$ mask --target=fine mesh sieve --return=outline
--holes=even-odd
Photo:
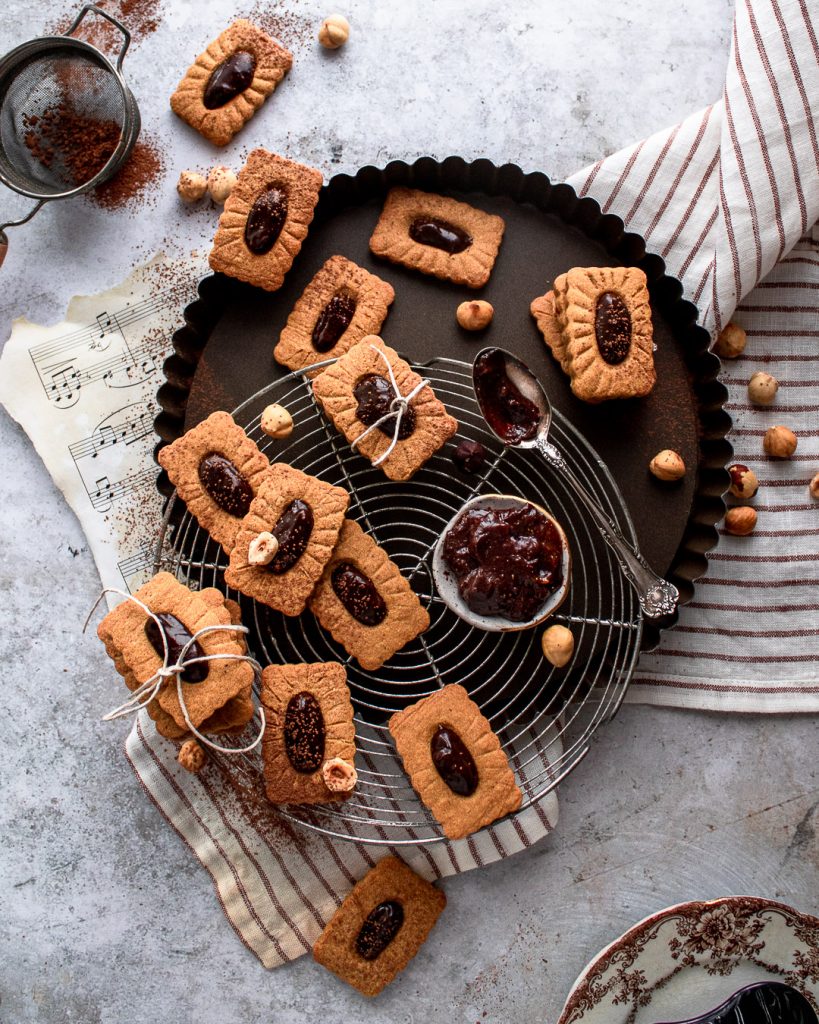
[[[94,5],[85,5],[65,35],[44,37],[22,44],[0,60],[0,180],[12,190],[39,201],[24,218],[0,226],[0,264],[8,247],[4,228],[26,223],[46,201],[81,194],[113,176],[130,154],[141,128],[137,104],[120,71],[130,42],[130,33],[117,19]],[[71,36],[89,12],[108,20],[122,33],[123,42],[114,64],[92,44]]]

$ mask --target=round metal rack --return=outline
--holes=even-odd
[[[250,647],[263,664],[336,660],[345,664],[355,713],[359,783],[351,798],[339,804],[283,807],[288,818],[333,837],[368,843],[410,845],[443,841],[443,833],[409,784],[386,727],[391,713],[451,682],[464,685],[498,734],[523,795],[520,812],[545,796],[584,759],[594,732],[619,710],[640,650],[642,619],[637,600],[604,541],[560,477],[534,454],[505,448],[487,429],[474,398],[469,363],[440,358],[415,370],[425,376],[460,425],[453,444],[464,438],[482,441],[490,454],[481,474],[460,473],[451,460],[452,447],[446,445],[408,482],[392,482],[349,447],[319,410],[306,373],[292,373],[260,390],[232,413],[271,461],[283,461],[350,492],[349,517],[358,521],[388,553],[412,585],[431,617],[430,628],[375,672],[364,672],[307,612],[291,619],[226,589],[222,574],[228,559],[186,510],[180,519],[169,502],[158,550],[157,567],[165,568],[194,589],[216,586],[243,605],[243,621],[251,628]],[[431,552],[445,525],[469,497],[488,492],[519,495],[545,506],[564,526],[572,551],[572,575],[568,597],[552,620],[569,626],[575,635],[575,654],[566,668],[553,669],[540,652],[541,629],[492,634],[468,627],[436,595],[430,572]],[[550,437],[628,540],[635,541],[634,527],[615,482],[595,451],[564,417],[555,412]],[[260,411],[272,401],[284,405],[292,414],[296,428],[287,440],[273,440],[260,432]],[[256,751],[248,768],[261,770]]]

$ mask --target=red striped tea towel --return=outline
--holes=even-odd
[[[723,99],[682,123],[575,175],[571,182],[646,238],[649,248],[662,254],[713,332],[726,322],[744,295],[736,316],[750,334],[745,356],[725,368],[737,458],[756,467],[763,485],[758,496],[759,528],[752,538],[722,537],[693,603],[682,610],[679,625],[665,636],[658,653],[643,658],[629,699],[692,707],[755,711],[818,710],[819,504],[808,497],[807,480],[819,467],[819,253],[807,235],[819,215],[819,155],[814,104],[819,96],[819,44],[807,0],[739,0]],[[138,720],[127,741],[127,753],[147,793],[209,871],[226,915],[240,938],[268,968],[306,953],[350,887],[387,849],[325,839],[258,808],[251,784],[243,784],[232,767],[192,777],[177,767],[173,747],[160,739],[146,719]],[[557,804],[553,793],[537,807],[470,840],[395,851],[429,879],[466,870],[521,850],[547,834],[556,822]],[[778,464],[761,456],[761,431],[776,421],[791,426],[801,438],[796,459]],[[773,372],[782,385],[772,410],[750,409],[745,394],[746,379],[757,366]]]

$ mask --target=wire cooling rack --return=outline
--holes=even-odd
[[[413,369],[427,378],[460,426],[452,445],[465,438],[482,441],[490,454],[480,475],[463,474],[454,465],[448,444],[407,482],[392,482],[349,446],[320,412],[307,377],[294,372],[255,393],[232,414],[271,461],[283,461],[350,492],[349,517],[358,521],[390,555],[430,613],[431,627],[374,673],[362,670],[308,612],[291,619],[226,588],[222,574],[228,559],[186,510],[179,521],[168,504],[155,566],[165,568],[194,589],[215,586],[241,603],[252,651],[263,664],[337,660],[345,664],[354,708],[359,782],[351,798],[335,805],[289,806],[281,809],[293,821],[334,837],[368,843],[410,845],[443,841],[443,832],[414,793],[386,729],[391,713],[451,682],[465,686],[498,735],[523,794],[521,811],[542,799],[584,758],[595,730],[616,715],[639,655],[642,624],[639,605],[610,551],[561,478],[533,454],[506,448],[489,432],[476,403],[469,364],[446,358]],[[432,551],[445,525],[468,499],[479,493],[516,494],[546,507],[564,526],[572,553],[571,585],[567,599],[550,621],[568,625],[575,635],[575,654],[567,667],[554,670],[541,654],[541,629],[492,634],[469,627],[441,602],[430,575]],[[549,436],[627,539],[635,542],[634,526],[613,478],[593,449],[565,418],[555,411]],[[294,417],[294,433],[285,441],[268,438],[260,429],[260,411],[272,401],[284,405]],[[261,771],[260,757],[257,752],[248,756],[247,770]]]

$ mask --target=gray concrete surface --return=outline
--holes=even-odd
[[[558,833],[524,855],[445,883],[450,905],[431,939],[399,983],[369,1004],[306,960],[267,974],[244,949],[222,917],[208,878],[142,794],[121,753],[127,724],[101,725],[97,713],[111,702],[111,670],[97,644],[80,636],[80,626],[100,584],[81,532],[20,430],[0,413],[0,586],[5,608],[2,634],[4,711],[0,723],[0,1021],[96,1024],[306,1022],[554,1022],[573,979],[599,948],[639,918],[674,901],[743,892],[767,895],[819,912],[819,847],[817,837],[819,723],[812,717],[720,716],[628,706],[600,736],[587,760],[562,787]],[[730,0],[633,0],[627,7],[598,0],[522,0],[514,5],[472,2],[345,3],[354,30],[349,48],[336,56],[320,53],[307,33],[329,10],[310,0],[266,6],[287,17],[297,66],[282,91],[224,155],[228,163],[258,142],[315,164],[327,174],[393,158],[456,153],[517,162],[558,176],[680,118],[719,95],[730,36]],[[0,339],[16,314],[43,321],[59,318],[71,294],[106,288],[161,245],[182,252],[208,241],[213,222],[206,214],[181,217],[173,190],[178,169],[210,163],[213,151],[171,118],[165,100],[182,67],[235,11],[226,1],[167,0],[162,27],[133,50],[126,64],[148,125],[166,151],[167,173],[150,207],[111,216],[80,200],[46,209],[27,231],[15,233],[0,292]],[[47,0],[8,0],[0,12],[0,50],[38,33],[64,11]],[[0,210],[24,208],[3,193]]]

